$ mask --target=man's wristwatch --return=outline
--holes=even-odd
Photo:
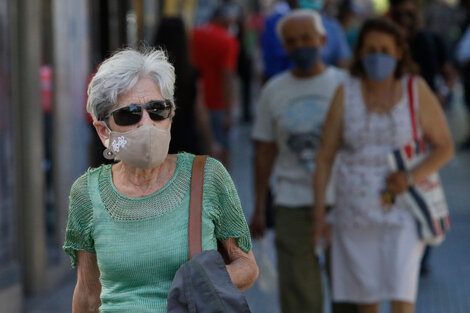
[[[406,174],[406,178],[408,187],[409,187],[413,186],[415,182],[414,181],[413,175],[411,171],[406,171],[405,174]]]

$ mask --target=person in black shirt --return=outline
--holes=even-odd
[[[178,113],[172,123],[170,148],[169,153],[189,152],[195,154],[208,153],[216,156],[218,148],[212,136],[209,126],[207,111],[198,99],[199,89],[198,84],[199,74],[195,68],[190,64],[188,52],[188,44],[186,32],[183,20],[178,17],[166,17],[161,20],[153,41],[153,46],[162,48],[168,53],[169,59],[175,68],[176,79],[175,86],[175,101]]]
[[[438,35],[432,32],[422,29],[421,24],[419,10],[417,3],[413,0],[391,0],[390,15],[393,21],[399,25],[408,41],[412,58],[419,67],[420,73],[427,83],[436,94],[441,103],[445,104],[448,97],[454,81],[454,72],[447,56],[447,49],[444,43]],[[443,78],[445,84],[441,83]]]

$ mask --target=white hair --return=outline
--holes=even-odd
[[[289,20],[297,18],[311,18],[314,29],[321,35],[326,35],[326,33],[320,14],[310,9],[294,9],[285,15],[277,22],[276,27],[276,33],[280,41],[282,42],[284,41],[282,32],[284,24]]]
[[[147,77],[153,80],[158,86],[164,98],[170,100],[174,107],[174,95],[175,73],[173,65],[169,63],[168,59],[164,51],[155,49],[149,49],[142,52],[129,48],[118,52],[103,62],[94,76],[88,87],[88,93],[87,110],[92,116],[94,121],[104,119],[110,110],[117,105],[117,99],[119,95],[128,91],[134,87],[140,79]]]

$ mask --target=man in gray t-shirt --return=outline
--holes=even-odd
[[[336,88],[346,79],[346,72],[333,67],[328,67],[322,62],[321,51],[326,39],[326,34],[319,14],[310,10],[293,10],[278,21],[276,32],[295,67],[272,78],[262,90],[252,134],[256,144],[255,165],[255,182],[256,194],[255,211],[250,227],[253,238],[263,236],[265,229],[265,200],[271,174],[274,168],[276,178],[274,190],[276,244],[278,259],[281,304],[282,312],[322,312],[322,298],[320,272],[313,246],[311,209],[313,205],[313,186],[312,179],[315,166],[314,158],[319,145],[324,121]]]

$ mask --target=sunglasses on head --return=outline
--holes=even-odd
[[[160,121],[170,117],[173,110],[172,103],[170,100],[154,100],[145,104],[139,105],[132,105],[116,109],[112,111],[108,114],[106,118],[112,116],[116,124],[122,126],[127,126],[137,124],[141,120],[143,113],[143,109],[145,109],[153,121]]]

